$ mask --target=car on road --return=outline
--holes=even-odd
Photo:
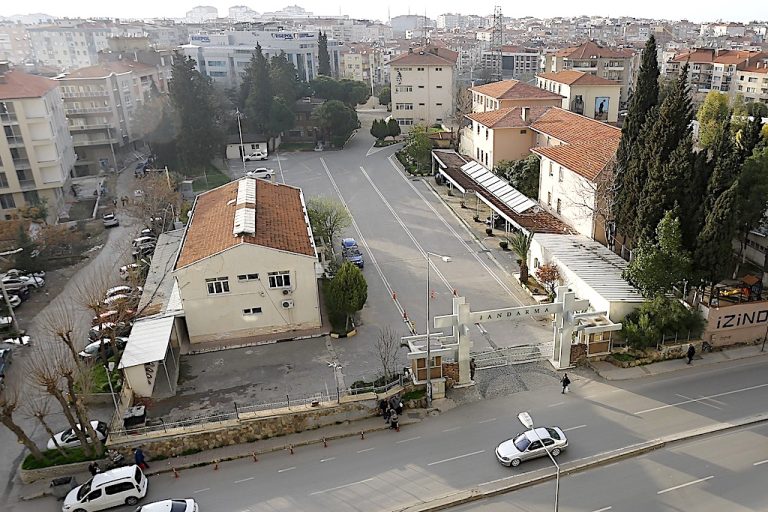
[[[267,160],[268,156],[267,152],[263,150],[258,150],[254,152],[243,157],[243,161],[248,161]]]
[[[137,508],[135,512],[198,512],[198,504],[192,499],[170,499],[147,504]]]
[[[344,260],[354,264],[361,269],[365,268],[364,267],[364,258],[362,254],[359,249],[355,247],[356,248],[348,248],[343,251],[343,256]]]
[[[54,437],[48,440],[47,448],[52,450],[56,448],[56,442],[61,447],[68,448],[80,446],[80,441],[72,428],[70,428],[54,435]],[[98,438],[103,441],[107,438],[108,430],[108,426],[105,422],[94,420],[89,422],[95,431]],[[86,433],[86,439],[88,439],[88,434]],[[80,428],[79,423],[76,427]]]
[[[266,168],[258,168],[254,170],[250,170],[245,173],[246,177],[263,179],[272,180],[275,175],[275,171],[271,169]]]
[[[342,251],[343,250],[354,248],[358,248],[358,244],[354,238],[343,238],[341,242]]]
[[[11,363],[12,359],[12,350],[9,348],[2,348],[0,351],[0,388],[4,387],[5,383],[6,374],[8,367]]]
[[[568,445],[567,437],[559,427],[540,427],[519,434],[512,438],[499,444],[495,451],[498,461],[503,465],[510,467],[516,467],[524,460],[547,456],[547,449],[553,457],[557,457]]]
[[[84,484],[75,488],[66,495],[62,508],[62,512],[94,512],[105,509],[125,505],[134,506],[147,494],[148,480],[139,467],[135,464],[105,471],[97,474]]]
[[[103,224],[106,228],[119,226],[119,221],[114,213],[105,213],[102,218]]]

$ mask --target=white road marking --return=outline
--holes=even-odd
[[[753,466],[757,466],[768,463],[768,459],[767,459],[765,460],[764,460],[753,463]]]
[[[288,467],[290,468],[286,468],[278,470],[278,473],[281,473],[289,471],[296,469],[296,467]]]
[[[648,412],[652,412],[682,405],[705,399],[716,398],[737,393],[768,387],[768,383],[757,385],[734,390],[701,397],[697,399],[693,399],[651,408],[634,413],[636,414],[643,414]]]
[[[699,403],[702,405],[708,406],[714,408],[721,411],[721,407],[718,407],[709,403],[707,403],[703,401],[705,399],[698,399],[679,394],[676,394],[676,396]]]
[[[362,453],[374,450],[376,448],[368,448],[366,449],[360,450],[355,453]]]
[[[559,406],[565,404],[565,402],[556,402],[558,403],[551,404],[546,407],[554,407]]]
[[[476,422],[479,424],[489,423],[497,420],[497,418],[492,418],[488,419]]]
[[[408,442],[420,439],[421,437],[422,436],[417,436],[415,437],[402,440],[396,442],[396,444],[399,444]]]
[[[337,458],[335,457],[329,457],[331,458],[321,459],[320,462],[322,463],[334,460]]]
[[[611,510],[612,510],[612,506],[607,506],[609,507],[603,507],[605,508],[598,509],[592,512],[605,512]]]
[[[700,483],[711,479],[715,477],[712,475],[707,477],[699,479],[672,487],[656,492],[658,496],[659,495],[675,490],[682,488],[699,483]]]
[[[462,427],[455,427],[451,428],[442,430],[442,432],[450,432],[455,431],[460,429]]]
[[[428,466],[431,466],[451,461],[479,454],[485,452],[485,450],[481,450],[477,451],[461,455],[438,461],[433,462],[428,464]]]
[[[193,494],[199,493],[203,492],[208,491],[211,489],[209,488],[204,488],[202,489],[201,489],[193,491]]]
[[[237,484],[249,481],[255,479],[255,477],[250,477],[243,479],[234,481],[235,484]]]
[[[583,428],[584,428],[588,425],[579,425],[573,427],[562,429],[565,433],[566,432]]]
[[[315,495],[326,493],[356,485],[369,482],[375,479],[373,478],[369,478],[364,480],[363,480],[327,489],[310,493],[310,496]]]

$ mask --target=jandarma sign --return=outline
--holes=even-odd
[[[512,319],[529,316],[546,315],[563,312],[562,303],[551,303],[553,304],[520,307],[474,312],[470,313],[470,321],[474,323],[495,320]]]
[[[755,311],[721,314],[715,318],[714,322],[710,324],[711,328],[716,329],[727,329],[740,328],[764,324],[768,322],[768,309],[763,309]]]

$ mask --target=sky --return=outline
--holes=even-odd
[[[540,17],[588,15],[645,17],[660,19],[687,19],[691,21],[737,21],[768,20],[768,0],[743,0],[734,4],[711,0],[611,0],[550,0],[545,4],[533,1],[523,2],[502,2],[498,0],[474,0],[470,7],[465,0],[393,0],[388,3],[353,0],[296,0],[261,2],[234,0],[199,0],[191,2],[184,0],[134,0],[118,2],[106,2],[102,0],[79,0],[72,2],[64,2],[60,0],[28,0],[21,3],[25,8],[13,14],[43,13],[58,17],[110,17],[115,18],[184,17],[186,11],[197,5],[210,5],[218,8],[220,17],[225,17],[231,5],[246,5],[258,12],[279,10],[286,5],[296,4],[317,15],[337,15],[341,13],[357,18],[386,20],[389,12],[393,16],[401,14],[425,14],[434,19],[440,14],[448,12],[483,15],[491,15],[495,4],[501,4],[504,16],[517,17],[529,16]],[[4,15],[10,15],[9,4],[3,7]]]

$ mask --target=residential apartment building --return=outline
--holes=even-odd
[[[195,24],[204,23],[210,21],[215,21],[218,17],[218,9],[212,6],[198,6],[186,12],[185,19],[186,23]]]
[[[384,82],[384,67],[382,59],[382,51],[369,45],[363,44],[349,44],[344,46],[347,51],[342,52],[342,66],[341,77],[349,79],[378,85]]]
[[[516,80],[506,80],[472,87],[469,90],[472,95],[472,111],[476,113],[515,107],[532,106],[560,106],[563,99],[562,95]]]
[[[603,47],[591,41],[588,41],[578,46],[562,49],[552,53],[545,53],[542,59],[542,72],[558,72],[566,70],[573,70],[580,71],[621,83],[620,96],[620,109],[626,104],[631,93],[639,60],[635,51],[628,49],[613,49]]]
[[[63,210],[75,159],[72,140],[67,129],[67,122],[59,89],[55,81],[10,69],[8,63],[2,62],[0,66],[0,120],[4,133],[0,140],[0,213],[5,220],[13,219],[17,208],[34,205],[43,202],[47,204],[48,222],[56,222]]]
[[[686,63],[688,64],[688,75],[689,85],[695,101],[701,102],[708,92],[712,90],[729,93],[733,92],[732,87],[738,66],[747,67],[758,62],[765,54],[754,51],[732,50],[725,50],[713,48],[697,48],[679,53],[668,59],[663,68],[664,76],[669,79],[678,75]]]
[[[748,63],[741,64],[737,68],[733,82],[734,87],[730,91],[732,95],[738,94],[743,96],[745,102],[757,102],[768,103],[768,54],[766,56],[756,61],[753,60]]]
[[[13,24],[9,25],[0,25],[0,61],[8,61],[13,64],[20,65],[25,62],[32,59],[33,51],[27,31],[26,26],[19,24]]]
[[[392,96],[392,115],[405,131],[415,124],[429,125],[446,122],[452,117],[454,110],[455,84],[455,67],[458,56],[456,52],[443,48],[430,47],[426,48],[411,49],[406,53],[390,61],[390,76]]]
[[[521,46],[503,45],[501,55],[501,68],[503,79],[531,80],[539,70],[541,55],[540,49],[526,48]],[[486,50],[482,52],[482,67],[485,69],[497,69],[497,62],[499,58],[499,51]]]
[[[177,283],[190,342],[194,344],[316,328],[321,325],[321,317],[317,278],[323,272],[318,259],[302,191],[298,188],[254,178],[243,178],[199,195],[196,200],[174,266],[173,272]]]
[[[79,176],[94,174],[113,168],[119,168],[120,154],[127,144],[141,137],[140,128],[134,124],[134,117],[137,110],[152,92],[152,83],[160,89],[160,76],[156,67],[130,61],[115,61],[78,69],[55,78],[59,82],[77,158],[75,173]]]
[[[601,121],[612,123],[617,123],[620,98],[620,83],[580,71],[570,70],[554,73],[541,73],[536,76],[537,87],[563,96],[562,108],[587,117]]]

